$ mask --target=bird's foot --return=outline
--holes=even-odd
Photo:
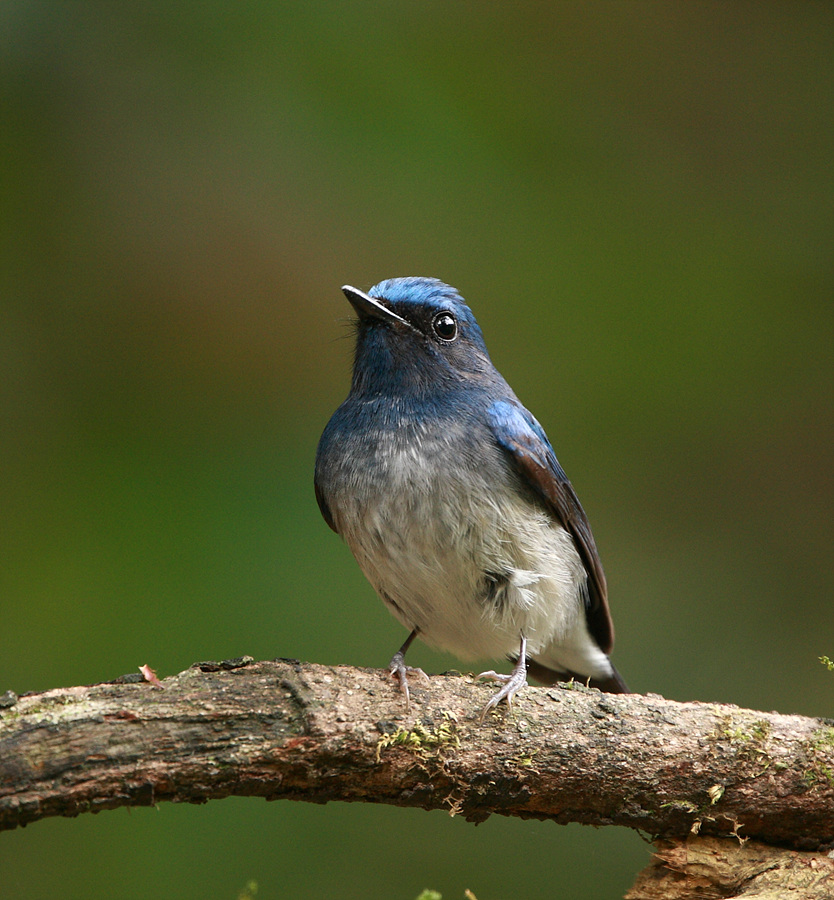
[[[515,665],[511,674],[501,674],[491,670],[479,674],[476,678],[482,678],[503,683],[503,687],[490,698],[481,712],[480,721],[483,721],[489,711],[495,708],[502,701],[506,701],[508,707],[512,708],[512,703],[516,695],[527,683],[527,673],[525,661],[522,656]]]
[[[405,664],[404,659],[404,652],[401,650],[394,655],[389,666],[389,671],[392,677],[397,679],[401,691],[405,697],[407,711],[410,707],[410,693],[408,685],[408,677],[419,677],[426,685],[430,684],[429,678],[425,672],[419,667],[412,667]]]

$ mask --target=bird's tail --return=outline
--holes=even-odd
[[[549,668],[529,658],[527,662],[529,675],[543,684],[550,685],[573,680],[608,693],[629,693],[629,689],[615,667],[611,665],[612,673],[610,677],[602,679],[592,678],[567,670],[559,671]]]

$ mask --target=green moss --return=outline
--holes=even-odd
[[[826,726],[815,731],[811,743],[814,748],[822,752],[828,750],[834,750],[834,727]]]
[[[827,726],[815,730],[806,747],[806,752],[810,767],[805,771],[803,776],[806,782],[810,786],[825,782],[834,787],[834,763],[832,759],[834,755],[834,727]]]
[[[672,809],[684,812],[690,814],[695,814],[701,811],[701,807],[694,803],[688,800],[674,800],[661,804],[661,809]]]
[[[509,761],[517,766],[528,767],[532,767],[534,761],[534,757],[539,753],[539,747],[531,750],[520,753]]]
[[[719,742],[729,742],[730,746],[739,760],[745,760],[756,763],[757,767],[754,777],[760,775],[770,767],[772,761],[766,747],[772,735],[772,726],[767,720],[761,719],[749,720],[742,718],[737,718],[730,714],[724,716],[721,723],[713,734],[713,739]]]
[[[460,740],[457,733],[457,720],[452,712],[443,711],[443,720],[436,728],[418,722],[411,728],[398,727],[393,733],[384,734],[376,746],[376,759],[380,760],[382,751],[391,747],[400,747],[408,750],[423,758],[427,758],[436,754],[443,749],[458,749],[460,745]]]
[[[731,716],[726,716],[724,726],[721,730],[721,735],[732,743],[744,745],[752,743],[759,744],[765,743],[771,737],[771,724],[766,720],[756,720],[752,723],[742,725],[736,724]]]

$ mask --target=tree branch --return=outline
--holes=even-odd
[[[526,689],[510,713],[502,708],[479,723],[479,712],[493,688],[456,674],[432,677],[429,687],[414,683],[410,712],[386,672],[279,661],[255,663],[244,660],[199,664],[163,682],[164,690],[148,684],[104,684],[25,695],[0,712],[0,829],[9,829],[45,817],[170,800],[196,802],[233,795],[325,802],[331,800],[380,802],[448,811],[479,822],[492,813],[602,825],[624,825],[663,838],[682,838],[693,833],[743,837],[800,850],[815,850],[834,842],[834,722],[746,710],[726,705],[672,702],[655,695],[608,695],[579,686]]]
[[[834,858],[816,853],[786,850],[752,841],[741,844],[737,841],[710,837],[691,837],[683,841],[659,841],[653,864],[640,873],[634,885],[625,896],[625,900],[708,900],[712,898],[741,898],[748,900],[830,900],[834,897]]]

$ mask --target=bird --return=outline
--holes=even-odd
[[[507,658],[514,664],[509,675],[490,670],[478,676],[502,684],[483,709],[481,718],[503,701],[510,707],[529,675],[546,684],[574,679],[614,694],[629,691],[610,658],[614,635],[604,572],[588,519],[541,425],[520,401],[492,363],[481,330],[469,306],[456,289],[436,278],[411,276],[385,279],[366,292],[348,285],[341,288],[356,314],[356,338],[350,392],[326,424],[317,447],[314,482],[316,498],[324,520],[346,543],[373,589],[409,634],[388,667],[410,706],[408,678],[428,678],[422,670],[405,665],[405,653],[416,638],[465,660]]]

